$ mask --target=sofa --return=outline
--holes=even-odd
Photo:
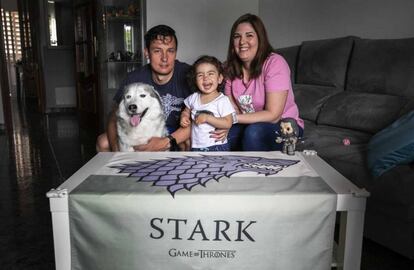
[[[398,39],[367,39],[352,36],[303,42],[299,45],[275,50],[284,57],[290,66],[295,100],[299,108],[301,118],[305,120],[304,141],[298,148],[316,150],[319,156],[360,188],[364,188],[370,192],[367,204],[365,219],[364,236],[409,258],[414,259],[414,163],[410,161],[406,162],[398,162],[379,175],[375,175],[368,165],[371,150],[383,147],[372,143],[380,132],[399,129],[391,125],[414,110],[414,38]],[[412,159],[414,151],[410,151]],[[394,136],[397,142],[398,136]]]

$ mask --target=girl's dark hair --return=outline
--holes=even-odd
[[[261,19],[256,15],[251,14],[247,13],[238,18],[234,23],[231,29],[227,58],[226,67],[226,71],[228,76],[231,80],[242,77],[242,62],[238,57],[235,51],[233,43],[233,38],[236,30],[238,26],[242,23],[249,23],[254,29],[257,34],[258,40],[258,49],[256,54],[250,66],[250,78],[252,79],[257,78],[261,74],[263,65],[266,59],[274,50],[270,44],[265,27]]]
[[[188,84],[191,86],[194,91],[199,91],[196,85],[196,70],[199,65],[202,64],[206,63],[215,66],[217,70],[219,75],[222,74],[224,78],[224,70],[222,63],[214,56],[203,55],[198,58],[193,64],[189,71],[187,76],[188,80]],[[219,84],[217,90],[221,92],[223,90],[224,86],[224,79],[223,79],[222,83]]]

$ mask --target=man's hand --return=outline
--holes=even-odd
[[[166,151],[170,149],[170,143],[168,138],[164,137],[152,137],[148,142],[147,144],[140,145],[134,146],[134,150],[137,151],[149,151],[147,152],[156,151]]]
[[[215,129],[215,131],[214,132],[210,132],[210,138],[214,138],[216,142],[220,141],[224,141],[226,139],[229,132],[229,129]]]
[[[209,122],[208,121],[208,118],[212,116],[211,115],[203,113],[198,114],[195,118],[195,124],[198,125],[205,123]]]

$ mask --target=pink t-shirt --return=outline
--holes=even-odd
[[[304,124],[303,120],[299,118],[299,113],[298,108],[294,100],[294,95],[292,90],[292,86],[290,78],[290,70],[288,65],[284,58],[276,53],[272,53],[266,60],[264,63],[261,74],[258,78],[250,80],[246,86],[241,79],[237,78],[232,81],[226,79],[225,90],[225,94],[234,98],[240,110],[244,113],[249,113],[263,110],[265,106],[265,96],[266,92],[274,92],[288,90],[288,94],[284,110],[282,114],[282,118],[290,117],[295,119],[299,125],[303,128]]]

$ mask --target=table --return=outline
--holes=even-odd
[[[364,190],[359,189],[325,162],[313,151],[297,152],[293,158],[302,161],[309,169],[314,170],[336,194],[336,210],[340,215],[340,233],[337,254],[332,263],[338,269],[360,269],[364,216],[366,197],[370,194]],[[141,159],[163,160],[168,157],[181,158],[191,156],[199,156],[200,153],[181,152],[175,153],[100,153],[91,160],[71,177],[56,189],[52,189],[47,195],[50,199],[53,229],[55,253],[56,269],[71,269],[71,241],[68,194],[72,192],[93,174],[101,172],[110,163],[123,161],[126,156]],[[287,159],[292,157],[276,152],[232,152],[220,153],[216,152],[211,155],[223,156],[234,155],[250,157],[283,157]],[[249,223],[241,224],[240,221],[237,225],[229,224],[229,226],[239,226],[238,238],[248,241],[251,236],[248,229]],[[169,189],[171,196],[184,197],[187,191],[176,185],[159,186]],[[161,220],[152,220],[153,229],[151,233],[156,238],[161,236]],[[205,238],[201,230],[202,223],[196,223],[191,230],[200,238]],[[227,224],[223,221],[216,221],[215,226],[222,226],[221,231]],[[210,182],[204,183],[208,190],[217,188]],[[196,184],[194,189],[204,193],[204,187]],[[171,222],[177,228],[181,221],[171,218]],[[234,256],[228,248],[221,256]],[[176,255],[180,250],[171,249],[172,255]],[[221,234],[219,240],[226,240],[226,234]],[[195,235],[187,235],[189,239]],[[227,182],[222,180],[212,182]],[[194,196],[200,196],[196,191]],[[185,256],[191,256],[188,252]],[[233,241],[238,240],[234,237]]]

